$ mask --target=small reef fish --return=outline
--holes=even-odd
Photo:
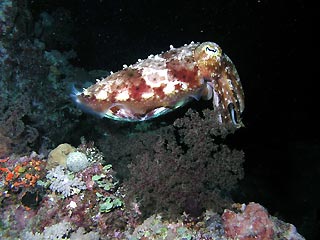
[[[244,109],[244,95],[241,83],[236,68],[229,58],[216,43],[211,42],[197,43],[192,42],[176,49],[171,45],[169,51],[156,55],[151,55],[145,60],[139,60],[130,66],[124,65],[122,70],[116,72],[101,80],[97,80],[95,84],[85,89],[81,92],[75,91],[72,96],[75,102],[82,110],[115,120],[132,122],[148,120],[157,117],[182,106],[193,99],[200,100],[201,98],[207,100],[212,100],[214,109],[219,112],[219,122],[224,123],[230,121],[238,128],[242,125],[240,116]]]

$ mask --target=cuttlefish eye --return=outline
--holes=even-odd
[[[210,64],[214,64],[215,62],[219,62],[222,55],[222,50],[216,43],[210,42],[205,42],[201,44],[195,49],[194,55],[195,59],[200,65],[203,64],[207,65]]]

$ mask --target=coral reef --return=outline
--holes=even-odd
[[[119,124],[85,119],[69,100],[71,85],[90,85],[86,81],[108,74],[97,70],[88,72],[71,64],[75,59],[72,18],[69,12],[59,7],[47,12],[30,11],[30,4],[35,1],[2,0],[0,4],[0,200],[0,239],[181,239],[264,239],[304,239],[297,232],[294,226],[269,215],[266,209],[257,203],[233,204],[230,192],[244,176],[244,152],[226,144],[225,137],[237,129],[231,123],[216,124],[221,109],[211,109],[206,106],[193,107],[184,114],[185,108],[156,121],[136,124]],[[68,143],[72,141],[81,143],[77,148]],[[84,134],[87,139],[94,139],[97,143],[80,138]],[[74,158],[74,153],[81,158]]]
[[[133,197],[128,185],[124,185],[118,181],[111,165],[107,163],[99,150],[93,143],[83,141],[75,150],[83,153],[87,153],[86,157],[91,159],[91,164],[84,169],[74,173],[60,165],[47,171],[45,164],[47,160],[45,156],[33,153],[29,156],[22,157],[1,159],[1,186],[0,239],[10,239],[14,236],[21,239],[149,239],[226,239],[230,238],[249,239],[253,236],[257,239],[305,239],[297,233],[294,226],[269,215],[267,211],[259,204],[251,203],[247,205],[235,204],[233,211],[226,209],[221,216],[215,209],[204,211],[204,208],[210,209],[210,205],[204,205],[200,213],[195,214],[191,211],[178,215],[179,211],[168,219],[168,213],[160,206],[160,202],[169,207],[172,206],[163,199],[145,201],[139,198],[140,191]],[[153,170],[155,166],[161,165],[158,154],[163,155],[162,145],[158,144],[154,149],[154,156],[156,161],[150,160],[148,167],[151,169],[149,179],[145,179],[147,184],[153,173],[164,182],[155,182],[153,186],[155,193],[159,184],[164,188],[169,186],[163,178],[173,177],[178,190],[181,190],[180,182],[173,176],[165,175],[172,172],[166,170],[163,177]],[[214,151],[222,158],[237,159],[239,152],[234,153],[223,146],[219,146],[225,150]],[[185,186],[186,193],[182,192],[182,196],[196,196],[188,188],[198,189],[196,185],[186,182],[187,177],[181,180]],[[215,197],[212,201],[216,204],[227,202],[218,191],[219,197],[207,193],[206,198]],[[152,209],[155,213],[147,216],[141,212],[147,208]],[[168,191],[163,193],[165,197],[172,197],[171,200],[179,204],[178,198],[174,199]],[[151,208],[143,205],[154,202],[158,204],[157,208]],[[165,151],[174,151],[166,145]],[[189,169],[183,169],[186,174],[190,174]],[[171,186],[172,193],[176,195],[175,189]],[[160,198],[160,192],[153,195]],[[180,210],[189,208],[180,206]],[[220,205],[218,211],[225,207]],[[218,186],[219,180],[212,190]],[[168,158],[173,161],[175,156]],[[148,176],[142,172],[141,176]],[[191,206],[195,202],[188,202]],[[192,181],[196,179],[189,176]],[[137,191],[136,186],[131,186]],[[178,170],[176,165],[177,173],[181,174]],[[198,180],[202,180],[199,175]]]
[[[76,173],[71,172],[60,165],[47,171],[45,167],[46,159],[42,156],[35,153],[29,156],[16,158],[6,158],[1,160],[1,169],[0,173],[1,181],[1,232],[0,238],[5,239],[9,236],[17,236],[21,234],[28,240],[34,236],[46,239],[52,233],[59,234],[59,232],[50,230],[50,226],[56,225],[55,229],[59,228],[58,223],[65,221],[72,225],[73,232],[81,227],[85,230],[79,230],[78,234],[86,234],[91,227],[101,225],[101,229],[125,228],[126,224],[125,219],[131,219],[131,222],[135,222],[135,218],[133,210],[125,211],[122,199],[124,194],[118,187],[114,172],[111,165],[105,165],[104,167],[100,161],[102,159],[92,144],[88,144],[90,149],[85,150],[85,143],[82,142],[80,150],[85,152],[92,153],[88,157],[93,160],[92,164],[85,169]],[[123,218],[119,219],[120,225],[112,226],[105,223],[108,221],[112,222],[119,218],[120,215]],[[68,232],[71,228],[68,229],[59,235],[58,240]],[[102,233],[101,235],[108,234],[111,232]],[[93,159],[92,156],[97,156],[97,159]]]
[[[238,180],[245,176],[242,166],[244,159],[243,152],[235,149],[231,149],[223,143],[227,134],[235,130],[229,126],[216,126],[212,128],[212,118],[216,117],[213,111],[205,110],[198,112],[189,110],[184,117],[175,120],[173,124],[154,129],[152,124],[140,124],[127,136],[122,133],[123,137],[110,132],[104,139],[100,139],[100,145],[104,147],[104,152],[108,153],[108,158],[113,164],[118,160],[118,167],[124,171],[125,167],[119,163],[127,163],[134,159],[129,165],[129,178],[124,176],[127,172],[123,172],[125,182],[124,186],[127,192],[126,205],[135,201],[142,218],[147,217],[144,223],[135,228],[134,232],[126,236],[131,239],[228,239],[228,237],[241,236],[238,229],[227,216],[228,210],[221,216],[223,209],[231,208],[232,201],[228,192],[236,186]],[[286,224],[275,218],[270,216],[262,206],[249,204],[246,213],[241,215],[242,219],[237,224],[243,227],[244,239],[250,239],[250,233],[258,238],[267,236],[271,239],[291,239],[286,236],[292,236],[292,239],[303,239],[290,224]],[[270,221],[270,226],[264,231],[259,228],[259,223],[265,223]],[[260,218],[254,217],[253,206],[260,210]],[[258,228],[246,233],[245,229],[250,231],[252,223]],[[213,211],[207,211],[207,215],[202,215],[206,208]],[[152,214],[162,212],[161,216]],[[246,206],[236,204],[233,206]],[[179,217],[184,212],[185,216]]]
[[[68,131],[72,131],[77,123],[77,119],[82,113],[75,108],[69,99],[69,93],[73,82],[91,78],[86,71],[72,66],[69,61],[76,56],[71,48],[73,44],[66,39],[72,39],[66,35],[63,39],[48,37],[52,29],[53,25],[43,23],[52,19],[53,23],[57,22],[61,23],[61,15],[66,19],[68,14],[57,8],[52,17],[48,14],[43,14],[38,24],[34,22],[32,14],[29,9],[29,1],[18,1],[1,1],[0,10],[0,32],[1,36],[0,43],[0,85],[1,89],[0,96],[0,156],[7,156],[13,153],[28,153],[31,149],[45,151],[57,144],[63,139],[68,137]],[[61,45],[66,46],[58,51],[52,47],[61,47]],[[64,28],[72,29],[67,23]],[[46,42],[50,38],[50,45]]]
[[[237,239],[241,240],[260,239],[287,239],[302,240],[304,239],[291,224],[287,224],[276,218],[269,216],[268,212],[260,205],[255,203],[250,203],[246,206],[245,204],[234,204],[237,206],[241,206],[246,209],[245,212],[236,214],[230,210],[226,209],[224,214],[221,216],[211,211],[206,211],[197,221],[193,221],[187,216],[182,216],[180,220],[176,221],[171,221],[163,220],[160,215],[153,215],[145,220],[142,224],[137,227],[132,234],[127,235],[127,239],[165,239],[169,240],[174,239],[198,239],[205,240],[214,239],[218,240]],[[255,211],[261,214],[257,218],[255,215]],[[268,225],[263,225],[262,221],[268,222]],[[235,217],[240,221],[233,221]]]

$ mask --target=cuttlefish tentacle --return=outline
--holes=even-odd
[[[200,75],[204,78],[211,89],[213,93],[208,93],[207,100],[212,98],[215,109],[222,109],[221,114],[221,121],[223,122],[230,121],[238,127],[242,126],[241,120],[240,116],[244,109],[244,94],[238,73],[234,65],[228,56],[222,52],[221,48],[217,44],[210,42],[206,42],[199,45],[195,50],[194,57],[199,69]]]

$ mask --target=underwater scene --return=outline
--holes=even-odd
[[[320,141],[308,128],[311,120],[304,105],[298,100],[299,90],[290,90],[291,86],[303,87],[303,83],[287,84],[287,80],[301,79],[296,64],[302,69],[300,45],[312,38],[305,25],[311,18],[303,1],[290,1],[289,5],[266,0],[244,1],[202,1],[54,0],[0,0],[0,239],[40,240],[44,239],[97,240],[111,239],[148,240],[215,240],[320,239],[320,193],[316,183],[320,173]]]

